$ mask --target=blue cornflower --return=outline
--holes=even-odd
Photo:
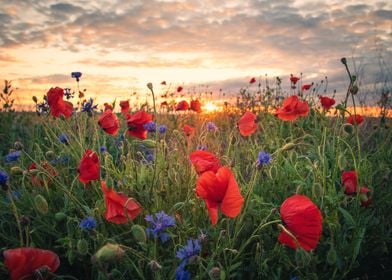
[[[214,122],[210,121],[206,123],[206,128],[207,126],[208,131],[212,132],[216,132],[218,129],[218,128],[215,124]]]
[[[68,134],[63,133],[59,135],[58,138],[61,143],[67,144],[69,143],[69,139],[67,135]]]
[[[107,152],[107,150],[106,146],[101,146],[100,148],[100,152],[103,153]]]
[[[5,203],[7,204],[11,203],[11,198],[12,200],[19,199],[20,199],[22,195],[23,194],[19,191],[13,191],[8,194],[7,195],[5,198]]]
[[[7,183],[9,178],[8,174],[4,171],[1,171],[0,169],[0,184],[1,186],[5,186]]]
[[[64,88],[64,95],[65,95],[67,100],[68,100],[74,97],[73,92],[72,93],[70,88]]]
[[[89,101],[84,100],[82,104],[82,110],[80,111],[85,112],[86,112],[91,116],[93,111],[96,110],[98,105],[93,105],[93,99],[91,98],[90,97]]]
[[[257,165],[260,166],[269,164],[271,162],[272,158],[270,154],[266,152],[262,151],[260,152],[259,152],[257,161]]]
[[[92,217],[91,216],[86,218],[82,220],[81,221],[79,227],[83,230],[92,230],[96,228],[97,224],[96,220]]]
[[[159,125],[158,130],[159,133],[162,134],[166,133],[167,129],[167,126],[163,124],[164,125]]]
[[[154,121],[150,121],[143,125],[144,129],[145,129],[149,132],[152,133],[156,131],[156,123]]]
[[[176,255],[177,257],[178,258],[186,264],[189,261],[195,258],[200,253],[201,249],[200,243],[198,239],[190,239],[187,241],[187,245],[182,248],[178,250]]]
[[[176,276],[175,280],[189,280],[191,279],[191,275],[190,275],[189,271],[185,270],[185,263],[183,262],[177,267],[175,276]]]
[[[148,152],[145,156],[146,161],[149,162],[153,162],[154,160],[154,154],[152,152]]]
[[[165,232],[164,232],[167,228],[176,226],[175,225],[175,221],[174,217],[168,215],[163,211],[156,213],[153,215],[146,215],[145,220],[151,224],[152,226],[151,228],[147,228],[146,231],[148,235],[152,234],[155,239],[159,236],[160,240],[164,243],[165,242],[169,239],[169,234]]]
[[[82,75],[82,73],[80,72],[71,72],[71,76],[72,78],[76,78],[76,81],[79,82],[79,80]]]
[[[11,162],[16,161],[20,158],[21,154],[21,152],[19,151],[14,151],[10,152],[7,156],[6,154],[5,161],[7,162]]]

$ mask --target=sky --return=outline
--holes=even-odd
[[[93,97],[100,103],[128,99],[136,92],[141,99],[148,91],[146,84],[152,82],[157,93],[174,90],[179,85],[184,86],[184,91],[198,93],[206,91],[218,92],[220,88],[228,96],[235,96],[241,87],[246,87],[252,76],[264,82],[266,75],[272,85],[276,76],[282,77],[284,87],[290,88],[288,75],[302,76],[302,83],[318,83],[328,76],[328,87],[326,94],[332,96],[334,89],[338,98],[344,95],[348,84],[348,79],[340,59],[346,56],[351,69],[358,75],[362,94],[371,89],[375,91],[387,87],[391,90],[392,76],[392,1],[315,1],[301,0],[295,1],[279,0],[271,1],[249,0],[236,1],[204,0],[140,0],[128,1],[120,0],[84,1],[48,0],[0,0],[0,71],[2,79],[12,80],[16,89],[16,102],[26,109],[33,108],[32,96],[42,97],[53,86],[76,89],[76,81],[71,78],[71,72],[78,71],[83,73],[80,83],[81,89],[87,88],[86,97]],[[163,81],[167,82],[165,88],[159,84]]]

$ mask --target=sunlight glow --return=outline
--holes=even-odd
[[[219,107],[212,102],[211,101],[207,102],[207,103],[203,105],[203,111],[207,112],[208,113],[215,112],[219,110]]]

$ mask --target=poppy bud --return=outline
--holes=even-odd
[[[79,241],[78,239],[77,246],[77,251],[82,255],[86,255],[88,252],[88,242],[84,239],[80,239]]]
[[[67,215],[65,213],[61,212],[57,212],[55,215],[55,220],[59,222],[60,222],[64,221],[67,217]]]
[[[120,259],[125,255],[125,251],[117,244],[108,243],[102,247],[92,256],[91,261],[93,264],[98,263],[96,262],[101,263],[112,262]]]
[[[147,239],[146,233],[144,228],[142,226],[134,224],[131,228],[131,232],[133,236],[137,241],[141,243],[145,243]]]
[[[347,161],[345,156],[342,153],[340,156],[339,154],[338,161],[338,166],[340,170],[345,170],[347,165]]]
[[[17,150],[23,150],[24,146],[20,141],[16,141],[14,144],[14,149]]]
[[[346,65],[347,63],[347,59],[345,57],[341,58],[341,60],[342,64]]]
[[[152,92],[153,88],[153,85],[150,81],[148,84],[147,82],[147,86]]]
[[[34,102],[35,103],[39,102],[38,101],[37,97],[35,96],[33,96],[32,99]]]
[[[13,166],[12,168],[11,166],[10,173],[13,175],[22,175],[24,171],[21,167],[17,166]]]
[[[225,279],[225,277],[222,278],[221,276],[222,272],[223,272],[224,275],[224,271],[222,271],[221,271],[219,267],[213,267],[209,272],[208,274],[211,280],[216,280]]]
[[[47,214],[49,209],[48,208],[48,204],[46,200],[43,196],[39,194],[40,195],[36,195],[34,199],[34,203],[37,211],[42,214]]]
[[[46,152],[45,155],[48,160],[52,160],[56,158],[56,156],[54,152],[50,150]]]
[[[350,89],[350,91],[353,95],[357,94],[359,89],[357,85],[353,85]]]
[[[333,246],[331,246],[327,254],[327,263],[332,266],[336,264],[337,256],[336,251]]]
[[[144,140],[142,141],[142,145],[143,145],[147,148],[152,149],[156,147],[156,141],[149,139]]]
[[[291,150],[295,147],[295,144],[291,142],[286,144],[281,148],[282,151],[286,151]]]
[[[346,123],[344,124],[343,124],[342,128],[344,133],[348,135],[351,135],[354,131],[354,126],[352,124]]]
[[[151,261],[150,261],[148,265],[149,265],[150,269],[154,272],[155,272],[161,269],[162,267],[157,261],[153,260]]]

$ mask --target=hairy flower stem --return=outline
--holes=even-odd
[[[9,196],[10,203],[14,217],[15,217],[18,229],[20,242],[20,247],[22,247],[24,246],[23,233],[20,220],[20,216],[19,216],[17,208],[14,202],[13,196],[12,195],[10,189],[8,189],[7,192],[8,198]]]

